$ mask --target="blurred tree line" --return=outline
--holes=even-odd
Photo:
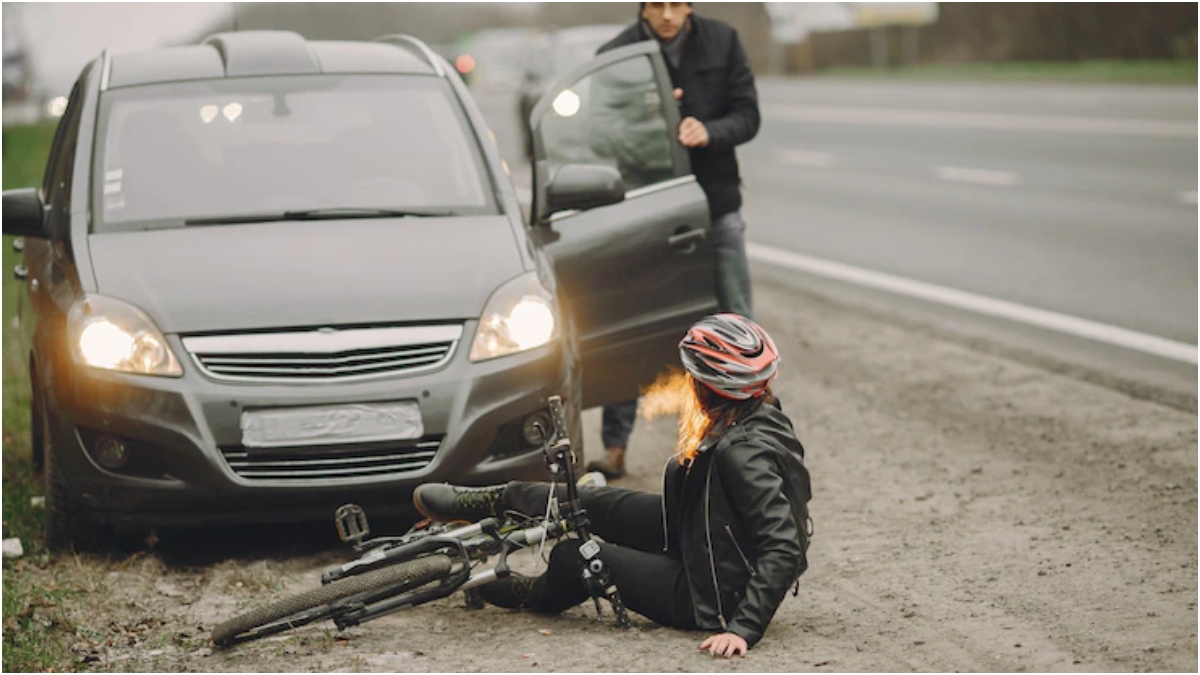
[[[1197,59],[1197,3],[1082,2],[1078,3],[940,3],[938,22],[924,26],[896,26],[817,33],[790,54],[789,64],[792,71],[818,70],[830,67],[878,65],[872,57],[872,40],[886,45],[885,63],[893,65],[1027,61]]]
[[[1105,59],[1195,59],[1197,55],[1197,3],[1090,2],[998,3],[939,3],[937,22],[923,26],[891,26],[811,33],[805,43],[787,46],[785,61],[787,72],[803,72],[837,66],[879,65],[879,45],[883,43],[887,65],[944,63]],[[232,3],[229,18],[198,33],[194,42],[214,32],[232,30],[275,29],[296,31],[311,39],[370,39],[389,33],[408,33],[433,44],[451,44],[466,34],[486,28],[520,27],[548,28],[599,23],[632,23],[638,15],[637,2],[391,3]],[[738,29],[754,70],[766,73],[772,47],[765,2],[697,2],[697,14],[726,21]]]

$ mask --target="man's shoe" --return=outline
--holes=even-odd
[[[413,494],[413,501],[418,511],[431,520],[443,522],[459,520],[476,521],[489,517],[499,516],[505,485],[500,485],[485,487],[464,487],[441,483],[419,485]]]
[[[598,472],[606,478],[610,480],[620,478],[626,475],[624,463],[625,449],[618,447],[607,448],[605,459],[590,462],[585,466],[588,472]]]
[[[482,585],[477,588],[479,595],[485,602],[500,607],[510,609],[519,609],[527,606],[533,584],[539,578],[512,573],[510,576]]]

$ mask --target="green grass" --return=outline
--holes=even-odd
[[[21,287],[10,272],[21,260],[21,255],[12,249],[12,237],[4,236],[2,245],[3,275],[3,447],[3,537],[20,537],[26,556],[15,560],[6,559],[3,564],[3,672],[18,672],[75,669],[68,646],[75,629],[67,624],[57,607],[68,592],[43,588],[36,582],[32,565],[50,563],[42,542],[43,510],[31,504],[31,497],[43,495],[42,483],[33,470],[30,454],[29,385],[25,362],[12,321],[16,311],[16,301]],[[3,129],[3,188],[39,186],[55,129],[53,124]]]
[[[27,583],[27,575],[9,569],[6,563],[3,585],[3,672],[36,672],[74,670],[75,666],[71,660],[69,643],[76,630],[64,617],[60,607],[66,598],[77,591],[41,588]]]
[[[1171,84],[1196,86],[1198,76],[1197,59],[1185,60],[1148,60],[1134,61],[1096,60],[1073,62],[1062,61],[1044,62],[1040,61],[948,64],[929,64],[882,69],[863,67],[837,67],[820,71],[818,75],[832,77],[856,77],[907,80],[943,80],[1103,83],[1136,84]]]
[[[56,125],[51,123],[37,125],[5,128],[3,132],[3,189],[40,186]]]
[[[5,236],[2,243],[3,280],[3,537],[20,537],[26,551],[38,551],[41,545],[42,511],[30,505],[30,497],[42,494],[41,483],[34,474],[30,454],[29,386],[25,355],[20,348],[19,331],[12,323],[17,311],[18,295],[24,292],[10,271],[22,260],[21,254],[13,250],[12,237]],[[3,133],[3,184],[5,189],[38,185],[47,160],[54,129],[53,125],[6,128]]]

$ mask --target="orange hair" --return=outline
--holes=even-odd
[[[721,432],[753,413],[765,402],[774,399],[769,387],[761,396],[742,401],[726,398],[692,377],[689,373],[685,373],[687,385],[684,389],[679,414],[676,456],[681,465],[688,465],[698,456],[700,447],[706,437],[715,431]]]

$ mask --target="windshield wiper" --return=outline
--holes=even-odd
[[[455,215],[452,211],[444,210],[400,209],[344,207],[338,207],[284,212],[284,220],[310,220],[352,218],[414,217],[443,217]]]
[[[184,224],[189,226],[289,221],[349,219],[360,218],[427,217],[445,217],[455,215],[451,210],[392,209],[374,208],[340,207],[251,214],[245,214],[187,219]]]

